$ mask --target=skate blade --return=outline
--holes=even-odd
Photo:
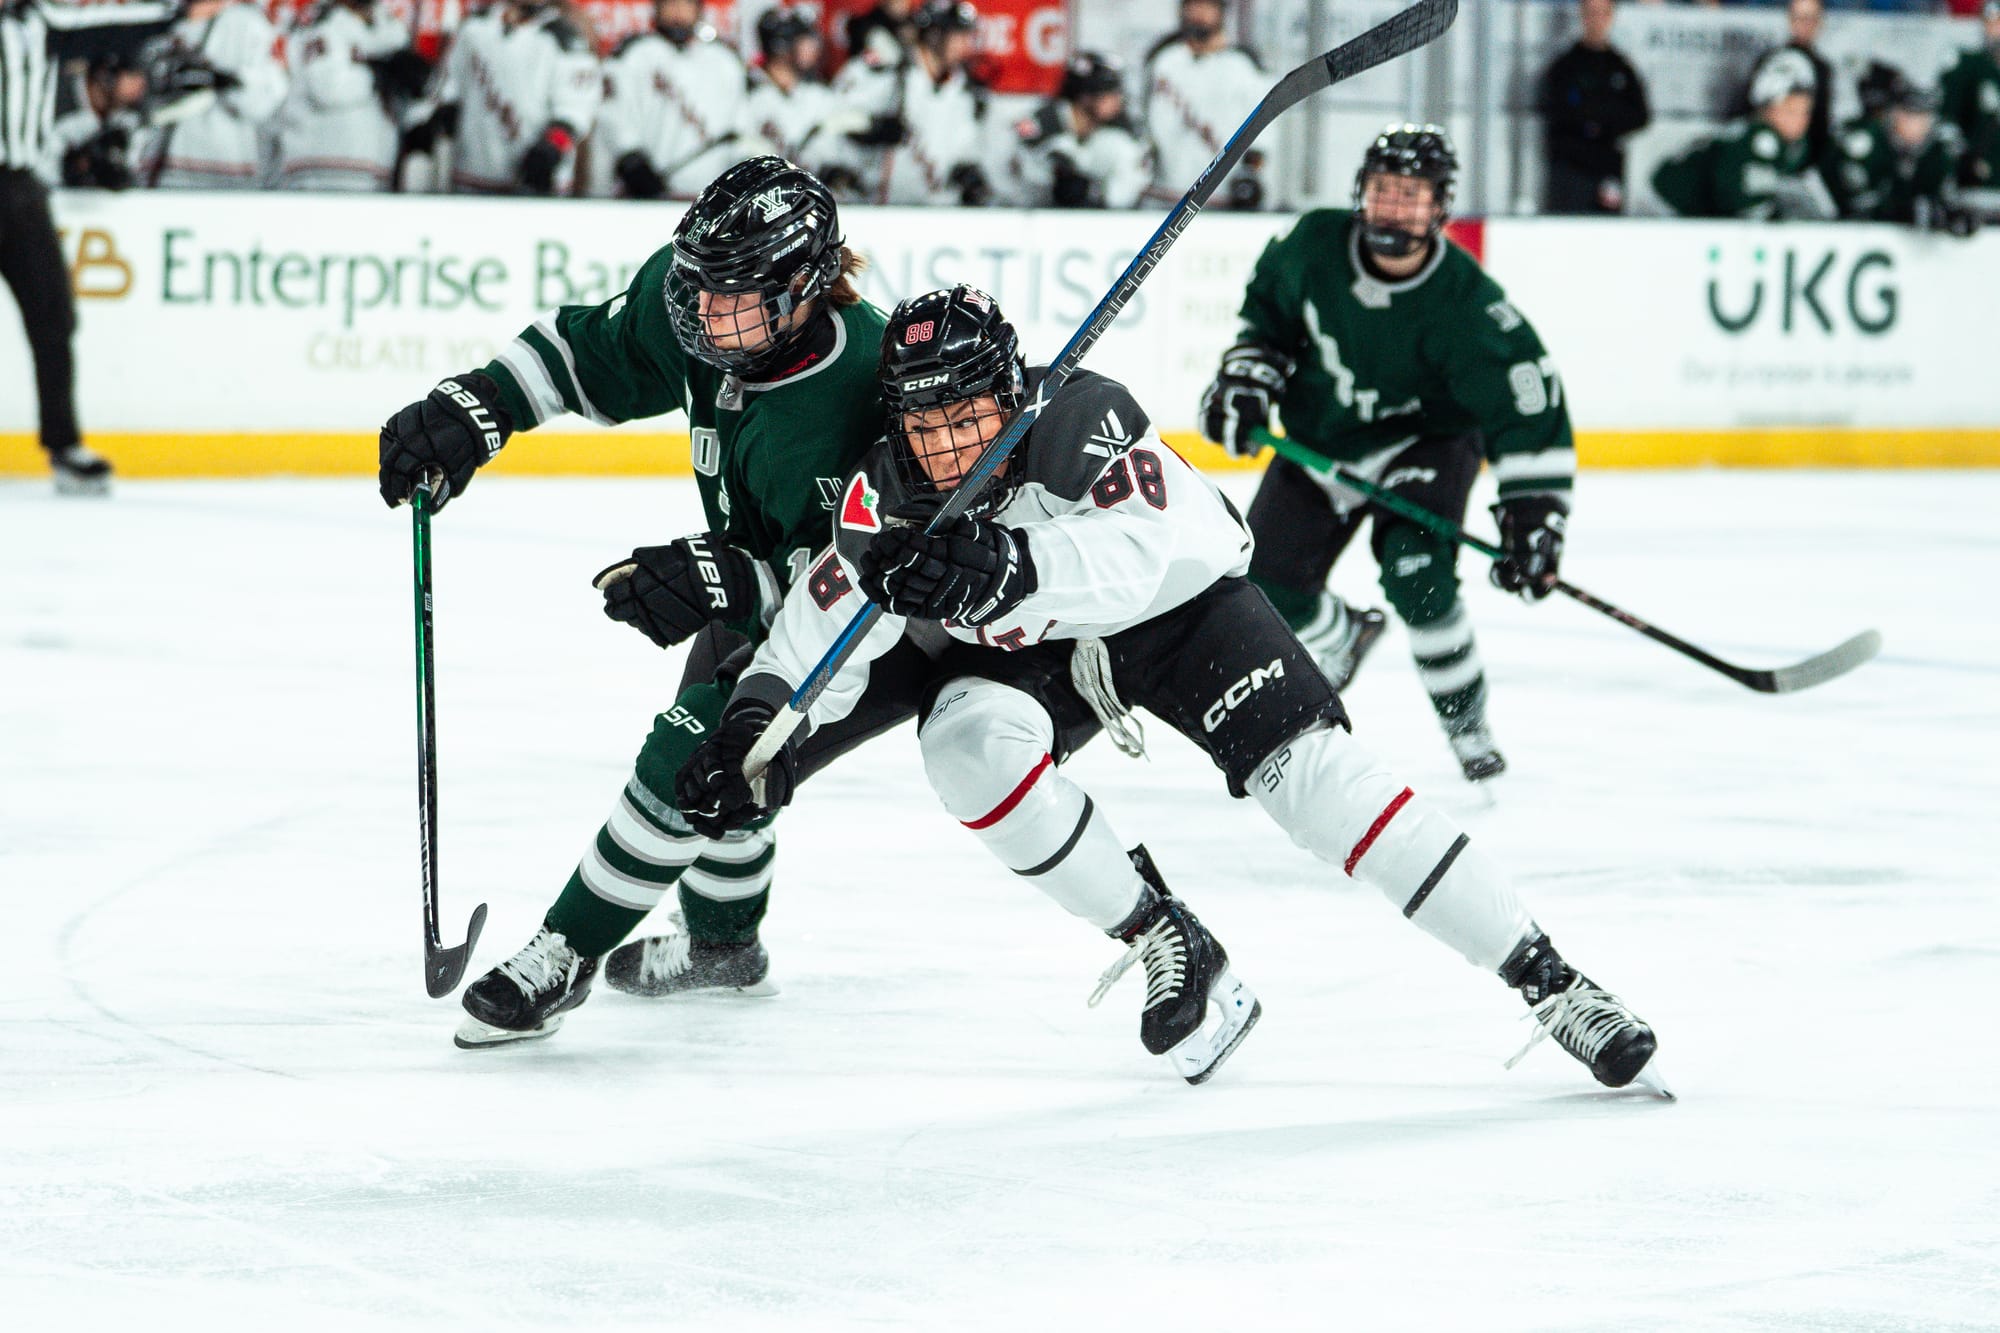
[[[80,478],[57,472],[53,481],[55,494],[66,496],[91,497],[108,497],[111,489],[109,478]]]
[[[711,986],[680,989],[648,987],[620,983],[607,977],[606,984],[616,992],[634,997],[651,999],[706,996],[715,997],[745,996],[750,997],[771,997],[781,993],[781,988],[767,976],[756,983],[742,986]]]
[[[1645,1091],[1665,1101],[1674,1102],[1678,1100],[1657,1069],[1657,1059],[1650,1059],[1647,1063],[1627,1086]]]
[[[1210,1016],[1202,1026],[1164,1054],[1163,1058],[1190,1084],[1198,1085],[1208,1080],[1238,1047],[1261,1016],[1261,1003],[1250,989],[1230,972],[1225,971],[1210,992]]]
[[[468,1016],[454,1034],[454,1045],[463,1050],[474,1050],[546,1038],[560,1028],[564,1016],[556,1014],[535,1028],[522,1031],[499,1028],[472,1017]]]

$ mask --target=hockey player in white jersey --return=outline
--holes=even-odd
[[[1229,42],[1224,32],[1225,0],[1182,0],[1179,29],[1162,40],[1149,55],[1144,72],[1143,119],[1155,151],[1155,172],[1149,197],[1164,201],[1177,201],[1268,91],[1267,82],[1254,56]],[[1266,196],[1261,175],[1262,154],[1254,150],[1226,181],[1219,197],[1231,209],[1257,209]]]
[[[291,91],[279,115],[277,186],[290,189],[341,191],[380,191],[388,188],[398,149],[398,129],[380,93],[380,69],[411,44],[408,27],[377,0],[329,0],[306,27],[294,33],[286,45],[292,74]]]
[[[775,153],[798,162],[820,157],[821,138],[840,127],[831,123],[842,118],[839,103],[819,74],[825,45],[809,9],[773,7],[760,16],[756,25],[762,65],[752,73],[745,118],[748,129],[760,142],[759,151]]]
[[[834,88],[842,103],[869,115],[869,127],[837,137],[821,174],[828,184],[875,203],[910,205],[955,204],[977,207],[994,199],[985,90],[969,76],[968,65],[973,53],[978,14],[966,0],[926,0],[914,16],[916,43],[897,60],[885,60],[871,52],[843,67]]]
[[[699,0],[658,0],[653,28],[624,41],[605,66],[606,99],[592,143],[593,157],[609,167],[612,179],[593,181],[593,192],[642,199],[693,199],[718,175],[746,155],[742,142],[747,94],[747,72],[736,52],[718,38],[713,28],[702,22]]]
[[[160,59],[174,73],[170,81],[185,86],[187,73],[212,69],[215,100],[206,109],[173,123],[153,140],[148,175],[159,188],[252,189],[262,184],[265,160],[261,135],[287,95],[288,76],[277,54],[278,33],[259,7],[245,0],[194,0],[173,30]]]
[[[602,77],[584,27],[554,0],[504,0],[464,21],[446,59],[436,95],[437,112],[405,141],[406,152],[428,152],[439,137],[452,140],[450,188],[459,193],[547,195],[567,191],[573,178],[576,145],[591,130],[602,100]]]
[[[1150,153],[1126,114],[1125,68],[1116,59],[1087,51],[1068,60],[1058,95],[1016,126],[1010,181],[1015,202],[1032,207],[1128,209],[1137,205],[1150,179]]]
[[[1252,544],[1246,527],[1213,485],[1161,443],[1142,408],[1115,382],[1081,371],[1058,389],[974,509],[933,536],[922,525],[1028,396],[1041,397],[1044,372],[1022,367],[1016,335],[987,296],[962,286],[903,303],[888,321],[881,366],[890,427],[835,504],[835,544],[808,575],[810,596],[790,598],[738,683],[713,733],[681,769],[676,794],[691,823],[714,828],[761,816],[790,797],[789,756],[781,751],[757,793],[742,772],[745,755],[866,596],[886,612],[809,713],[810,727],[836,721],[866,687],[870,662],[908,638],[932,644],[940,665],[919,729],[926,771],[948,810],[1009,867],[1130,946],[1097,993],[1134,962],[1145,965],[1150,997],[1219,1007],[1218,1032],[1244,1017],[1226,958],[1202,929],[1179,924],[1158,877],[1128,857],[1104,814],[1058,770],[1066,756],[1102,727],[1128,753],[1143,751],[1143,735],[1129,708],[1143,706],[1209,754],[1235,796],[1251,795],[1302,849],[1383,892],[1415,925],[1521,992],[1539,1026],[1610,1087],[1626,1086],[1649,1067],[1656,1037],[1625,1005],[1565,963],[1504,878],[1462,831],[1354,743],[1338,696],[1269,603],[1244,577]]]

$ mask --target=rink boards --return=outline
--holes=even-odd
[[[378,421],[447,373],[482,363],[514,332],[558,304],[593,303],[623,289],[640,260],[669,237],[680,207],[585,201],[70,192],[56,202],[79,301],[79,408],[87,431],[131,476],[371,473]],[[2000,464],[2000,401],[1988,391],[1980,316],[2000,302],[2000,237],[1941,238],[1880,226],[1497,219],[1456,227],[1542,334],[1561,372],[1585,466],[1963,466]],[[1151,215],[976,210],[850,209],[843,215],[850,241],[872,261],[862,289],[880,305],[956,280],[987,286],[1021,327],[1030,357],[1052,357],[1153,228]],[[1170,440],[1204,464],[1230,464],[1192,437],[1198,393],[1232,334],[1243,284],[1264,242],[1290,225],[1287,216],[1211,214],[1191,228],[1088,361],[1131,384]],[[514,473],[685,473],[685,435],[636,427],[608,434],[575,419],[497,461]],[[32,374],[23,340],[0,339],[0,474],[37,471]]]

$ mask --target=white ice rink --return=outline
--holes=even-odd
[[[1852,676],[1796,696],[1758,697],[1561,598],[1531,609],[1467,579],[1511,775],[1489,811],[1459,781],[1394,630],[1349,696],[1359,735],[1471,824],[1564,951],[1654,1024],[1677,1105],[1604,1092],[1551,1042],[1504,1072],[1528,1028],[1518,998],[1277,837],[1161,724],[1148,763],[1093,745],[1074,769],[1218,934],[1266,1004],[1263,1023],[1209,1086],[1186,1087],[1138,1047],[1133,978],[1093,1011],[1083,1001],[1114,946],[996,867],[931,802],[906,731],[830,769],[784,818],[768,939],[780,998],[644,1002],[601,989],[552,1041],[472,1054],[452,1048],[457,1004],[423,997],[414,801],[409,519],[382,509],[369,481],[122,484],[109,504],[55,500],[41,481],[0,487],[0,1327],[9,1330],[1274,1330],[1951,1330],[2000,1328],[2000,922],[1993,865],[2000,822],[2000,473],[1586,474],[1564,574],[1733,660],[1777,666],[1878,626],[1885,653]],[[436,525],[445,934],[491,903],[475,976],[524,942],[612,800],[679,664],[600,614],[589,576],[629,548],[702,526],[689,483],[480,480]],[[1355,551],[1338,584],[1364,598],[1373,568]]]

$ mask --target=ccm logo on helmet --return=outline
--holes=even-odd
[[[900,387],[903,392],[911,392],[947,383],[950,379],[949,371],[934,374],[900,382]]]
[[[1272,661],[1267,667],[1257,668],[1228,687],[1220,698],[1210,705],[1203,717],[1204,732],[1212,732],[1236,708],[1244,703],[1252,693],[1261,688],[1269,681],[1282,678],[1284,674],[1284,664],[1281,658]]]
[[[455,380],[447,379],[439,384],[437,391],[443,393],[453,402],[465,409],[475,425],[483,434],[483,441],[489,461],[498,452],[504,442],[489,411],[476,395],[466,389]]]
[[[906,328],[904,339],[905,344],[909,345],[930,340],[934,336],[935,326],[935,320],[929,320],[919,323],[914,323]]]

